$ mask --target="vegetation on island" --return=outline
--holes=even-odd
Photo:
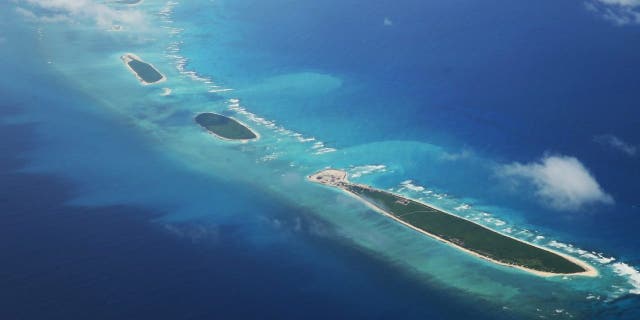
[[[557,254],[507,236],[473,222],[442,211],[418,202],[383,191],[351,183],[343,183],[342,188],[355,194],[398,219],[419,229],[471,251],[480,255],[505,264],[521,266],[533,270],[558,274],[571,274],[585,272],[585,268]]]
[[[222,138],[232,140],[247,140],[256,139],[257,135],[250,129],[236,120],[219,114],[207,112],[208,113],[202,113],[196,116],[195,121],[210,132]]]
[[[155,83],[163,79],[165,77],[151,65],[147,63],[133,58],[133,57],[129,56],[130,61],[127,62],[127,63],[141,79],[145,82],[149,84]]]

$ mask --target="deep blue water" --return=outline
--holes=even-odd
[[[4,258],[1,266],[0,315],[2,319],[229,319],[304,318],[317,319],[336,318],[365,319],[402,317],[409,319],[456,317],[477,317],[477,312],[470,304],[463,309],[447,295],[418,286],[407,276],[387,277],[396,272],[395,268],[382,265],[373,257],[316,239],[307,239],[299,235],[291,239],[293,243],[270,246],[267,251],[257,250],[244,240],[242,225],[212,225],[202,222],[167,224],[154,222],[162,213],[129,206],[82,207],[67,205],[77,190],[73,183],[53,176],[19,173],[25,165],[24,155],[40,142],[33,134],[34,124],[0,125],[0,134],[5,137],[0,144],[0,217],[0,249]],[[276,215],[285,215],[290,208],[265,206]],[[19,108],[3,105],[3,115],[21,113]]]
[[[128,128],[95,115],[68,109],[72,103],[82,107],[91,102],[71,88],[56,84],[48,75],[35,73],[19,67],[11,91],[3,91],[0,133],[0,179],[0,249],[2,253],[0,297],[0,319],[263,319],[306,318],[385,319],[399,317],[410,319],[478,317],[478,308],[454,295],[417,284],[411,277],[394,266],[383,263],[371,253],[359,251],[306,233],[292,233],[269,224],[256,226],[256,220],[195,219],[185,222],[167,222],[161,218],[168,213],[160,208],[144,208],[127,205],[87,206],[69,204],[84,194],[79,185],[61,176],[25,172],[31,165],[29,159],[47,144],[58,143],[40,132],[41,122],[28,120],[34,109],[39,110],[43,103],[60,111],[56,117],[48,117],[47,125],[62,128],[72,123],[74,134],[113,151],[108,145],[116,142],[129,167],[137,162],[154,163],[158,155],[144,147],[132,153],[127,143],[139,146],[139,141],[127,142],[117,134],[103,134],[114,131],[131,133]],[[320,223],[302,209],[275,202],[247,189],[240,190],[225,182],[218,182],[206,200],[213,216],[229,210],[248,215],[260,212],[287,224],[294,224],[290,217],[293,211],[306,223]],[[47,85],[46,89],[26,97],[15,93],[15,88],[34,76]],[[121,177],[113,158],[104,156],[91,159],[94,168],[109,167],[116,169],[110,174]],[[88,148],[81,138],[63,145],[67,152],[73,153]],[[181,179],[169,165],[161,161],[152,168],[169,171],[162,177]],[[251,237],[286,240],[256,246]],[[137,167],[137,175],[153,176]],[[126,191],[117,189],[103,192],[118,194]],[[65,92],[64,97],[57,97],[56,92]],[[58,155],[45,153],[55,159]]]
[[[108,33],[85,20],[77,24],[28,22],[15,13],[14,3],[0,3],[0,319],[282,319],[289,318],[392,319],[483,319],[547,316],[636,320],[638,312],[638,254],[640,159],[594,142],[596,135],[612,134],[635,146],[640,146],[640,81],[640,26],[616,26],[584,8],[584,2],[442,1],[333,1],[244,0],[196,1],[178,4],[164,23],[157,15],[164,1],[147,0],[140,6],[154,26],[180,28],[171,36],[166,29]],[[600,265],[603,276],[590,282],[539,279],[488,265],[411,233],[333,193],[301,183],[299,178],[325,166],[357,166],[382,163],[389,170],[360,178],[381,188],[396,188],[405,179],[447,196],[444,201],[418,192],[402,191],[450,209],[466,202],[515,228],[546,236],[545,242],[559,240],[637,269],[625,276],[613,271],[610,261]],[[533,195],[534,189],[509,190],[492,170],[502,164],[534,161],[548,154],[575,155],[616,203],[589,205],[575,213],[552,209]],[[209,139],[193,123],[192,115],[203,110],[224,112],[253,125],[263,137],[257,144],[227,145]],[[227,107],[229,99],[239,99],[248,110],[338,150],[320,156],[292,135],[281,135]],[[168,82],[142,88],[118,60],[123,52],[136,52],[168,76]],[[187,68],[235,91],[209,93],[179,69],[168,54],[173,45],[188,61]],[[437,156],[466,153],[460,160],[446,162]],[[164,86],[174,91],[167,97],[159,95]]]
[[[342,147],[383,140],[414,140],[447,145],[453,153],[465,149],[500,162],[531,162],[549,153],[575,156],[592,172],[602,187],[614,197],[617,205],[585,208],[578,214],[548,210],[527,194],[514,194],[493,186],[500,181],[466,171],[430,174],[417,158],[403,164],[404,176],[429,185],[447,185],[449,192],[501,204],[524,213],[529,222],[559,230],[570,230],[571,236],[632,258],[637,249],[635,234],[640,228],[638,190],[640,186],[640,160],[594,142],[594,135],[613,134],[633,145],[640,144],[640,83],[636,79],[640,69],[640,26],[615,26],[585,9],[582,1],[549,2],[475,1],[404,1],[379,1],[365,6],[359,1],[290,2],[286,1],[236,1],[221,7],[213,6],[196,11],[178,12],[179,16],[201,21],[220,19],[238,33],[220,49],[208,43],[189,42],[185,44],[185,53],[194,69],[221,79],[242,90],[243,83],[274,74],[303,70],[340,75],[346,84],[334,94],[296,99],[295,93],[277,92],[266,103],[264,95],[256,94],[243,99],[253,110]],[[215,63],[221,55],[232,56],[233,68]],[[218,24],[205,34],[222,37],[227,29],[216,32]],[[383,26],[385,16],[392,20],[393,26]],[[322,124],[332,120],[331,131]]]

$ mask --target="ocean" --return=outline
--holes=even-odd
[[[527,3],[454,1],[303,1],[199,0],[186,2],[146,0],[136,5],[91,2],[53,7],[31,3],[0,3],[0,107],[1,155],[0,206],[3,261],[0,317],[4,319],[151,318],[156,319],[329,318],[488,319],[536,318],[635,319],[640,312],[640,261],[636,236],[640,223],[638,152],[640,142],[637,73],[640,69],[640,25],[615,23],[601,16],[600,1],[590,6],[581,1]],[[478,259],[403,227],[336,191],[306,182],[306,176],[326,167],[345,168],[353,180],[422,200],[502,232],[583,259],[597,268],[600,276],[542,278]],[[194,123],[195,115],[208,110],[241,119],[260,134],[260,141],[232,144],[215,139]],[[168,78],[166,82],[143,87],[119,59],[130,51],[150,63]]]

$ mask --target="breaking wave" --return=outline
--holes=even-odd
[[[640,272],[633,267],[625,263],[619,262],[615,262],[617,263],[612,264],[612,268],[616,274],[627,278],[629,283],[633,286],[633,289],[628,292],[634,294],[640,294]]]
[[[627,294],[640,294],[640,272],[634,267],[623,262],[614,262],[617,258],[607,256],[600,252],[584,250],[573,245],[554,240],[547,241],[547,237],[539,232],[512,225],[490,213],[476,210],[471,206],[443,193],[438,193],[424,186],[416,184],[413,180],[406,180],[401,182],[397,188],[390,188],[390,190],[423,200],[431,200],[433,204],[452,211],[463,217],[517,238],[551,248],[570,255],[578,257],[594,265],[601,270],[609,269],[612,274],[620,277],[630,285],[627,287],[612,285],[608,297],[612,299]],[[599,300],[601,296],[593,297]]]
[[[634,267],[623,262],[616,262],[616,258],[606,256],[602,253],[584,250],[572,245],[553,240],[547,241],[548,236],[540,233],[512,225],[490,213],[477,210],[471,205],[452,198],[445,193],[440,193],[423,186],[416,184],[414,180],[404,180],[396,187],[389,190],[407,195],[421,200],[426,199],[450,211],[452,210],[463,217],[521,239],[552,248],[571,255],[578,256],[602,269],[606,267],[610,274],[615,274],[628,282],[629,287],[622,288],[616,287],[620,294],[640,294],[640,272]],[[172,13],[178,2],[168,1],[163,9],[158,13],[165,25],[163,27],[172,39],[165,51],[166,57],[171,59],[180,74],[194,81],[200,82],[206,86],[206,92],[217,94],[232,91],[233,89],[216,84],[213,79],[188,69],[189,60],[181,54],[181,47],[183,43],[181,39],[184,29],[173,26]],[[334,152],[338,150],[313,137],[309,137],[286,128],[275,121],[259,116],[243,107],[237,97],[226,100],[228,109],[263,127],[273,131],[277,135],[288,137],[301,144],[308,144],[307,150],[312,154],[320,155]],[[387,172],[388,168],[381,164],[350,167],[349,172],[352,178],[356,178],[375,173]],[[258,161],[265,162],[272,161],[280,158],[282,152],[272,152],[261,157]],[[588,299],[600,299],[600,296],[589,295]],[[562,313],[563,309],[559,309],[555,312]]]
[[[314,137],[309,137],[305,136],[301,133],[290,130],[282,126],[277,124],[275,120],[270,120],[259,116],[249,111],[240,104],[240,100],[236,98],[228,99],[228,109],[247,118],[248,120],[271,130],[280,135],[293,138],[298,142],[303,144],[312,143],[308,150],[312,152],[313,154],[318,155],[337,151],[337,149],[326,146],[324,142],[318,140]]]
[[[365,165],[361,166],[355,166],[350,168],[349,171],[349,176],[353,178],[358,178],[369,174],[385,172],[387,171],[387,167],[384,165]]]
[[[214,82],[213,78],[200,74],[193,70],[188,69],[189,59],[181,54],[181,47],[183,43],[181,36],[185,29],[173,27],[172,17],[175,7],[180,3],[173,1],[168,1],[158,14],[165,25],[162,27],[167,30],[169,37],[174,38],[165,49],[165,56],[173,61],[176,68],[180,74],[194,81],[204,84],[207,92],[217,94],[231,91],[234,89],[225,87]],[[277,124],[275,120],[270,120],[249,111],[244,107],[240,105],[240,100],[236,98],[227,99],[228,105],[228,109],[243,116],[252,122],[260,125],[271,130],[280,135],[293,138],[298,142],[303,143],[312,143],[308,150],[315,155],[321,155],[337,151],[337,149],[329,146],[313,137],[307,137],[301,133],[290,130],[282,126]],[[260,159],[264,161],[271,161],[279,156],[268,155]]]

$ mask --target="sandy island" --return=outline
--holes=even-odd
[[[160,72],[157,68],[150,63],[146,62],[136,55],[132,53],[127,53],[120,57],[125,65],[136,77],[143,85],[150,85],[159,83],[163,82],[167,80],[166,76]],[[131,67],[129,63],[134,60],[148,65],[156,71],[161,77],[158,81],[148,82],[142,78],[138,72],[133,68]]]
[[[565,276],[579,276],[596,277],[599,273],[594,267],[584,261],[563,253],[558,252],[554,250],[530,243],[496,231],[465,218],[452,214],[432,205],[415,200],[411,200],[423,205],[440,211],[443,213],[455,216],[482,227],[486,229],[527,245],[535,247],[559,256],[579,266],[585,270],[584,272],[572,273],[555,273],[542,271],[533,269],[520,265],[505,263],[480,254],[421,229],[400,219],[394,215],[384,210],[358,195],[346,189],[345,186],[352,185],[357,185],[349,182],[347,172],[342,170],[332,169],[327,169],[311,175],[306,178],[310,181],[332,187],[338,188],[350,196],[362,202],[373,210],[402,224],[414,230],[429,236],[472,255],[500,265],[519,269],[542,277]],[[378,190],[384,192],[395,195],[396,197],[407,200],[409,200],[405,197],[382,190]],[[357,186],[373,190],[377,190],[368,186],[358,184]]]
[[[254,135],[255,137],[247,139],[236,139],[224,137],[203,125],[197,121],[197,116],[194,121],[209,133],[219,139],[229,142],[234,142],[247,143],[251,141],[258,141],[261,137],[259,133],[243,122],[233,117],[221,115],[213,112],[199,112],[198,115],[205,114],[213,114],[227,118],[243,127]]]

